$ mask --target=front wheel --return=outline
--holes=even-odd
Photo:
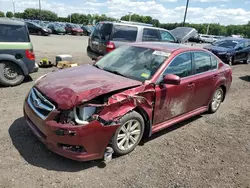
[[[210,102],[209,111],[211,113],[215,113],[219,108],[223,100],[224,93],[222,89],[223,88],[219,88],[214,92],[213,96],[211,104]]]
[[[140,114],[134,111],[131,112],[125,115],[120,119],[121,123],[120,127],[117,130],[112,140],[112,146],[114,150],[114,153],[119,156],[127,154],[133,151],[139,143],[143,135],[144,131],[145,123],[144,125],[144,120]]]
[[[25,76],[24,75],[22,71],[19,66],[12,62],[4,61],[5,62],[0,62],[0,84],[6,86],[15,86],[19,84],[23,81]]]

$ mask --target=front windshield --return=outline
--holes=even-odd
[[[72,26],[75,28],[80,28],[80,26],[75,24],[75,25]]]
[[[130,46],[123,46],[111,52],[106,55],[95,64],[98,68],[124,76],[135,80],[142,81],[148,80],[152,78],[152,77],[159,68],[163,63],[169,56],[170,54],[165,52],[159,51],[152,49],[140,47]]]
[[[219,40],[221,41],[217,41],[212,44],[215,46],[227,48],[233,48],[239,43],[237,41],[229,40]]]

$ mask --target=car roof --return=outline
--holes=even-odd
[[[171,53],[177,50],[183,50],[181,51],[192,50],[197,50],[202,51],[202,49],[201,48],[197,48],[182,44],[173,43],[165,42],[141,42],[137,43],[132,43],[128,45],[139,47],[148,48],[149,48],[166,52]]]
[[[241,38],[231,37],[226,37],[221,39],[222,40],[230,40],[239,42],[250,41],[250,39]]]
[[[0,18],[0,24],[9,25],[24,25],[26,24],[22,21],[12,20],[13,19]]]

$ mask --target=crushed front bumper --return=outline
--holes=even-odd
[[[70,124],[64,124],[58,123],[53,120],[56,114],[52,112],[45,121],[37,116],[35,112],[30,108],[28,103],[25,100],[24,107],[24,116],[30,128],[40,141],[46,145],[49,150],[60,155],[73,160],[82,161],[87,161],[92,160],[99,159],[103,158],[105,150],[109,143],[112,137],[119,125],[103,126],[100,122],[96,120],[87,125],[83,126],[74,126]]]

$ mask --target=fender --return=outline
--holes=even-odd
[[[28,75],[28,70],[24,62],[20,59],[16,59],[13,55],[5,54],[0,54],[0,61],[9,61],[14,63],[19,66],[22,70],[24,74],[24,75]]]
[[[214,88],[213,89],[213,93],[214,95],[214,93],[219,87],[223,85],[224,86],[226,87],[226,93],[228,89],[227,86],[226,81],[227,81],[225,77],[220,77],[222,78],[218,79],[216,83]],[[210,104],[212,102],[212,98],[213,96],[212,94],[212,96],[208,104]]]

